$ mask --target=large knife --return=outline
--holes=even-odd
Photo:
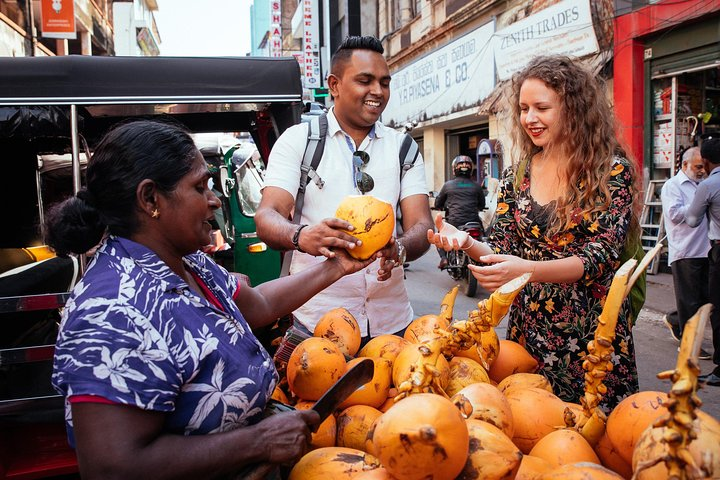
[[[314,433],[321,423],[330,415],[356,390],[372,380],[374,372],[374,362],[368,358],[360,361],[347,371],[312,407],[320,416],[320,420],[312,429]],[[263,463],[261,464],[248,466],[237,475],[236,479],[257,480],[262,479],[278,465]],[[280,402],[273,402],[273,407],[265,411],[271,414],[276,412],[293,410],[293,408]]]

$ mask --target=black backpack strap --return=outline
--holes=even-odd
[[[400,165],[400,183],[408,170],[412,168],[419,155],[419,149],[418,145],[411,135],[406,132],[402,141],[398,156]],[[396,212],[396,229],[398,237],[403,232],[402,225],[402,214],[398,200],[398,206]]]
[[[401,181],[406,173],[414,164],[419,154],[419,149],[418,145],[412,137],[412,136],[406,133],[403,139],[399,153],[400,171],[400,177]]]
[[[324,182],[317,173],[317,168],[321,160],[323,154],[328,126],[328,122],[326,114],[317,116],[313,116],[308,123],[308,134],[306,146],[301,166],[300,181],[298,191],[295,198],[295,207],[293,217],[293,222],[297,224],[300,222],[304,201],[304,196],[308,182],[312,180],[320,190],[324,187]],[[291,261],[294,250],[287,250],[284,254],[281,272],[281,276],[288,276]]]

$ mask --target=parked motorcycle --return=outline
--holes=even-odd
[[[468,264],[478,264],[468,256],[464,250],[452,250],[447,253],[447,265],[445,268],[453,280],[464,282],[464,293],[469,297],[475,296],[477,289],[477,281],[468,268]],[[481,241],[484,235],[484,228],[480,222],[469,222],[457,228],[463,231],[467,232],[473,239]]]

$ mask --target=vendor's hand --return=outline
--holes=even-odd
[[[335,218],[327,218],[318,224],[305,227],[301,231],[298,240],[298,244],[303,251],[314,256],[324,256],[328,258],[333,258],[337,249],[350,249],[360,245],[360,241],[351,235],[342,230],[352,231],[354,228],[349,222]]]
[[[378,281],[385,281],[391,278],[392,270],[396,267],[401,266],[399,259],[399,253],[397,241],[393,236],[386,246],[375,254],[380,260],[379,271],[378,269],[377,277]]]
[[[535,262],[511,255],[495,254],[480,256],[479,261],[485,265],[469,265],[468,267],[475,278],[482,287],[491,292],[496,290],[509,281],[528,272],[533,272]]]
[[[352,257],[348,252],[349,251],[339,248],[335,248],[333,251],[333,257],[328,259],[327,261],[337,265],[341,271],[342,276],[344,276],[358,271],[366,267],[375,261],[377,253],[366,260],[359,260]]]
[[[319,423],[319,415],[313,409],[279,413],[270,416],[258,423],[257,427],[259,431],[256,440],[265,446],[266,456],[265,461],[276,464],[295,462],[305,454],[308,450],[311,438],[311,427]]]
[[[435,224],[438,232],[429,229],[427,233],[428,241],[432,244],[447,251],[456,250],[463,248],[468,248],[471,244],[472,240],[468,233],[460,230],[443,220],[441,214],[438,214],[435,219]]]

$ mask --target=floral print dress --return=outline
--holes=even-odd
[[[546,234],[549,219],[553,212],[553,205],[540,206],[530,195],[529,161],[522,180],[516,183],[514,172],[510,169],[504,174],[498,199],[497,220],[489,240],[491,247],[498,253],[515,255],[528,260],[541,261],[577,256],[583,262],[584,274],[576,283],[528,283],[517,297],[509,314],[507,338],[522,344],[539,363],[539,372],[549,380],[556,395],[565,401],[578,402],[584,391],[583,357],[587,354],[587,344],[593,339],[599,316],[623,250],[632,209],[632,179],[627,159],[615,157],[608,187],[612,196],[609,210],[589,215],[579,213],[570,228],[549,238]],[[609,388],[601,406],[608,411],[626,396],[638,391],[637,371],[632,336],[628,321],[630,303],[625,300],[618,319],[612,359],[614,367],[603,382]]]

